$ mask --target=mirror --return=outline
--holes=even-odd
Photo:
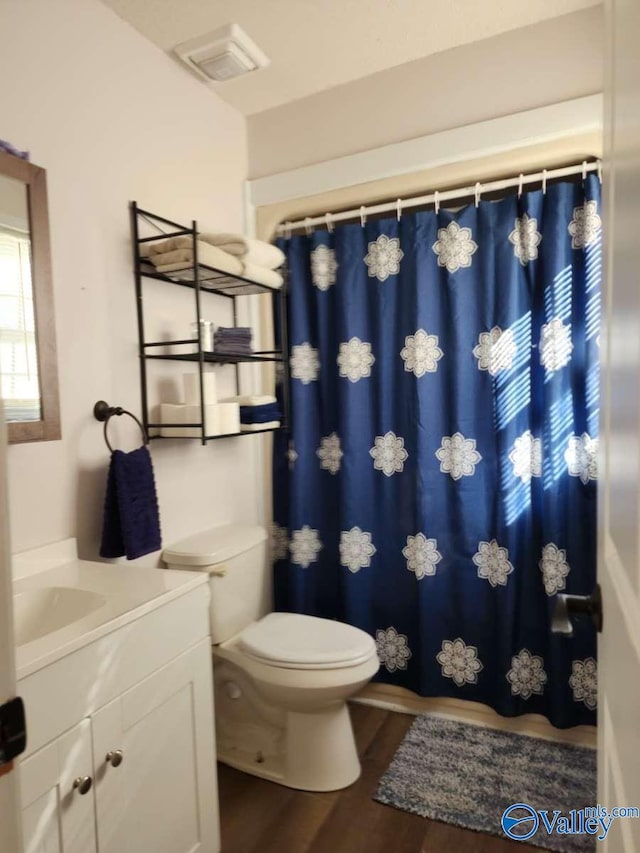
[[[46,176],[45,170],[11,154],[0,152],[0,395],[3,399],[10,443],[60,439],[60,428],[55,331],[51,274]]]

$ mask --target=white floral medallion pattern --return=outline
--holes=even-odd
[[[580,435],[573,435],[568,440],[568,445],[564,455],[570,476],[579,477],[583,484],[587,484],[591,480],[597,479],[598,473],[598,437],[591,438],[587,432]]]
[[[287,454],[288,464],[289,470],[293,470],[296,462],[298,458],[298,454],[295,449],[293,441],[290,441],[288,447]]]
[[[390,431],[383,436],[376,436],[374,445],[369,452],[374,461],[374,468],[381,471],[389,477],[398,472],[402,472],[404,467],[404,463],[408,458],[408,453],[404,447],[404,438],[396,436],[394,432]]]
[[[514,696],[518,695],[527,700],[534,694],[542,695],[548,679],[544,667],[544,662],[542,657],[534,655],[527,649],[522,649],[517,655],[512,657],[511,667],[506,676],[507,680],[511,686],[511,692]]]
[[[554,543],[548,543],[543,547],[541,559],[539,565],[542,575],[545,591],[548,596],[552,596],[561,590],[565,588],[565,580],[569,573],[570,568],[566,560],[566,551],[557,547]]]
[[[335,284],[338,265],[336,261],[334,250],[327,246],[323,245],[319,245],[310,252],[312,281],[315,287],[322,291],[326,291],[331,286]]]
[[[478,673],[484,668],[477,654],[477,648],[473,646],[467,646],[461,638],[453,640],[445,640],[442,644],[442,650],[437,654],[436,659],[441,666],[442,676],[453,679],[456,686],[461,687],[468,683],[476,684],[478,680]]]
[[[477,573],[479,578],[488,580],[492,587],[501,586],[506,586],[508,577],[514,570],[512,563],[508,560],[509,554],[507,548],[499,546],[496,539],[489,542],[481,541],[478,545],[478,550],[472,559],[478,569]]]
[[[310,528],[307,524],[300,529],[292,532],[290,544],[291,562],[306,568],[312,563],[316,561],[319,553],[323,547],[322,543],[319,539],[318,530]]]
[[[370,342],[362,342],[358,337],[352,337],[349,341],[340,343],[339,348],[339,354],[337,358],[337,363],[339,367],[339,375],[349,379],[352,383],[371,376],[371,368],[375,361]]]
[[[597,662],[591,657],[584,660],[576,660],[572,662],[572,673],[569,679],[569,684],[573,693],[574,702],[583,702],[588,709],[593,710],[597,707]]]
[[[526,430],[523,434],[515,439],[514,445],[508,457],[513,466],[513,472],[514,476],[521,479],[523,483],[527,484],[531,481],[532,477],[541,477],[542,473],[542,444],[540,438],[534,438],[530,430]]]
[[[442,557],[440,553],[437,549],[437,539],[427,539],[425,535],[421,532],[413,536],[407,536],[407,545],[403,548],[402,553],[407,562],[407,569],[415,573],[416,579],[420,580],[427,576],[432,576],[436,574],[437,564],[441,561]]]
[[[509,235],[509,240],[513,246],[515,255],[523,266],[527,265],[529,261],[534,260],[538,257],[538,247],[543,236],[537,231],[538,225],[536,218],[530,218],[526,213],[520,218],[515,218],[514,229]]]
[[[513,333],[510,329],[503,330],[496,325],[488,332],[481,332],[478,339],[478,343],[473,350],[473,354],[478,361],[478,370],[487,371],[493,376],[512,367],[514,359],[517,353],[517,347]]]
[[[443,436],[440,448],[434,453],[440,462],[440,472],[449,474],[455,481],[464,476],[474,476],[476,465],[482,460],[482,456],[476,449],[476,439],[467,439],[461,433],[457,432],[451,436]]]
[[[455,222],[450,222],[446,227],[438,229],[438,238],[432,247],[437,256],[438,266],[445,267],[449,273],[454,273],[460,269],[470,267],[472,262],[472,256],[479,246],[473,241],[471,228],[461,227]]]
[[[586,201],[583,205],[575,208],[573,212],[573,217],[568,227],[568,231],[572,238],[571,244],[573,249],[579,249],[587,247],[596,241],[601,228],[601,218],[597,212],[597,201]]]
[[[397,670],[406,670],[408,661],[412,655],[408,645],[407,635],[399,634],[393,626],[386,629],[377,629],[375,639],[378,658],[381,664],[384,665],[388,672],[393,672]]]
[[[343,455],[339,436],[334,432],[327,436],[322,438],[320,446],[316,451],[316,454],[320,460],[321,468],[328,471],[332,474],[336,474],[340,468]]]
[[[400,247],[400,242],[398,238],[390,238],[385,235],[380,235],[376,241],[368,243],[368,254],[363,258],[368,270],[368,276],[383,282],[390,276],[399,274],[400,263],[404,255]]]
[[[438,336],[428,334],[424,329],[419,329],[412,335],[405,337],[405,345],[400,354],[404,362],[405,371],[414,373],[416,377],[420,378],[428,372],[436,372],[439,360],[443,357],[443,351],[438,345]]]
[[[342,531],[339,546],[341,565],[345,566],[353,573],[357,573],[361,568],[370,567],[372,556],[376,553],[376,549],[372,542],[371,533],[362,530],[357,526],[348,531]]]
[[[271,550],[273,563],[286,558],[288,554],[289,548],[288,530],[274,522],[271,526]]]
[[[564,324],[560,318],[553,318],[548,324],[544,324],[541,329],[540,346],[540,357],[541,363],[548,371],[557,371],[569,363],[573,346],[571,338],[571,327]]]
[[[320,365],[319,358],[317,349],[313,348],[307,341],[303,343],[292,347],[290,362],[291,378],[298,379],[304,384],[308,384],[318,379]]]

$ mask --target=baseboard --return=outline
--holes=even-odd
[[[416,715],[426,713],[470,723],[542,738],[558,742],[578,744],[595,748],[597,744],[597,731],[595,727],[582,725],[567,729],[558,729],[541,715],[529,714],[511,718],[503,717],[486,705],[477,702],[460,700],[449,698],[430,698],[422,697],[407,689],[393,685],[377,684],[369,684],[351,701],[392,711]]]

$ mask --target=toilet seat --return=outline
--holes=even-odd
[[[293,613],[270,613],[242,631],[238,638],[238,644],[245,653],[267,665],[293,669],[330,669],[356,666],[370,659],[376,652],[375,643],[371,636],[356,627],[332,620]]]

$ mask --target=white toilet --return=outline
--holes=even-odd
[[[314,791],[338,790],[353,783],[361,774],[346,700],[364,686],[380,668],[374,641],[365,631],[343,623],[299,614],[271,612],[271,571],[268,559],[267,535],[263,528],[235,525],[220,526],[177,542],[162,553],[167,568],[209,572],[211,596],[210,615],[213,652],[217,746],[219,760],[234,767],[293,788]]]

